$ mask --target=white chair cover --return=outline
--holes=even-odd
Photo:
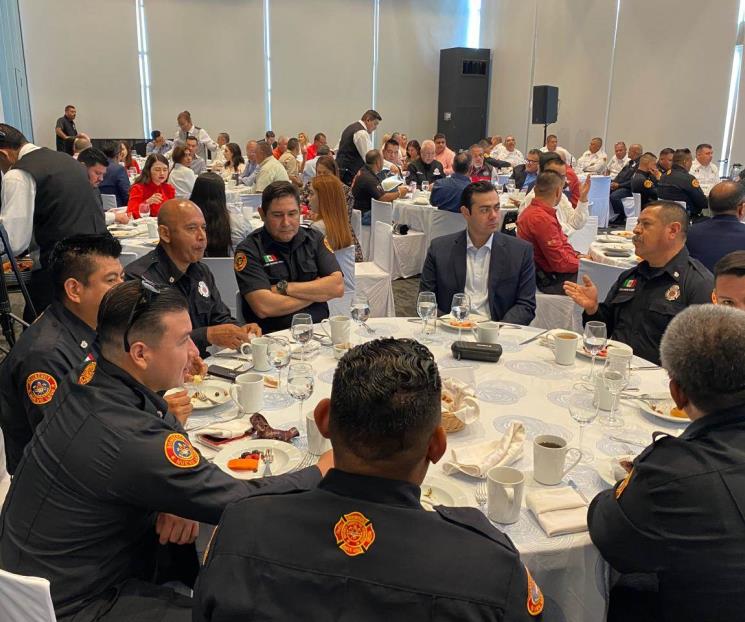
[[[329,313],[330,316],[339,315],[349,315],[352,298],[355,290],[355,247],[353,245],[334,252],[336,258],[342,271],[344,279],[344,292],[343,296],[328,301]]]
[[[466,222],[462,214],[437,209],[432,215],[432,222],[430,236],[428,243],[432,240],[442,236],[461,231],[466,229]]]
[[[392,203],[382,202],[371,198],[371,229],[370,246],[373,250],[375,246],[375,226],[376,222],[383,222],[391,225],[393,221],[393,208]]]
[[[255,209],[261,207],[261,203],[262,193],[256,194],[240,194],[240,200],[243,207],[250,207]]]
[[[373,261],[356,263],[355,268],[356,291],[367,295],[370,305],[371,317],[395,317],[395,309],[392,286],[391,269],[393,262],[393,244],[392,225],[379,221],[376,225],[376,242],[373,251]]]
[[[590,214],[598,217],[598,226],[607,228],[609,216],[609,199],[611,178],[608,176],[601,176],[593,175],[591,178],[591,185],[588,197],[590,204]]]
[[[503,186],[509,182],[511,176],[509,175],[498,174],[498,184]]]
[[[577,278],[577,282],[581,284],[583,275],[587,274],[596,286],[598,291],[598,301],[603,302],[612,286],[616,283],[621,273],[629,268],[620,267],[596,262],[587,259],[581,258]]]
[[[358,239],[360,239],[362,232],[361,215],[361,211],[357,209],[352,209],[351,220],[351,227]]]
[[[674,201],[674,202],[679,204],[685,210],[687,210],[687,203],[684,201]]]
[[[229,308],[232,316],[235,317],[236,311],[234,300],[234,294],[237,283],[234,268],[234,259],[231,257],[206,257],[202,259],[202,263],[208,267],[213,274],[218,291],[222,300]]]
[[[390,273],[393,265],[393,228],[389,223],[383,222],[376,222],[374,226],[375,233],[374,236],[373,261],[380,269]]]
[[[632,197],[634,200],[634,212],[633,216],[638,217],[641,211],[641,193],[632,193]]]
[[[636,216],[632,216],[634,217],[628,217],[625,224],[625,230],[627,231],[631,231],[635,228],[638,221],[638,217]]]
[[[568,238],[571,245],[576,251],[583,254],[587,254],[591,244],[597,236],[598,232],[598,220],[597,216],[589,216],[583,228],[572,232]]]
[[[621,200],[623,205],[625,214],[627,219],[633,217],[638,217],[641,210],[641,193],[633,193],[631,197],[626,197]]]
[[[427,252],[426,237],[424,232],[409,229],[406,235],[393,234],[393,243],[394,255],[392,279],[407,278],[420,274],[422,270]]]
[[[120,253],[119,260],[122,266],[122,267],[126,268],[127,266],[138,258],[138,253],[133,252],[124,251]]]
[[[0,508],[1,508],[10,485],[10,477],[7,471],[5,450],[4,447],[4,439],[2,431],[0,429]]]
[[[529,326],[545,329],[554,329],[559,328],[582,333],[582,315],[580,307],[573,302],[568,296],[560,295],[552,295],[536,292],[536,316]]]
[[[117,207],[117,201],[115,195],[107,194],[101,194],[103,208],[105,212],[106,211],[113,209]]]
[[[47,579],[36,577],[27,577],[0,570],[0,619],[4,622],[27,622],[31,619],[35,622],[57,622],[50,594],[50,584]]]

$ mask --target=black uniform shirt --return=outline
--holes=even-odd
[[[360,169],[359,173],[354,180],[351,190],[354,200],[354,209],[358,209],[363,213],[370,211],[372,199],[378,200],[386,193],[382,187],[380,178],[366,165]]]
[[[333,468],[315,489],[295,494],[263,495],[227,507],[216,533],[195,590],[194,622],[223,622],[246,619],[269,621],[310,620],[341,620],[359,622],[387,620],[470,621],[497,621],[540,620],[543,596],[526,571],[512,542],[474,508],[437,507],[435,512],[426,512],[419,503],[420,488],[412,483],[350,474]],[[529,604],[537,617],[528,614]]]
[[[58,118],[55,128],[59,128],[69,137],[76,137],[78,133],[76,127],[75,122],[70,120],[68,117],[63,115],[62,117]],[[64,151],[64,140],[55,133],[56,143],[56,151]]]
[[[663,333],[674,316],[690,305],[710,303],[714,284],[712,274],[698,261],[689,257],[688,250],[684,248],[662,268],[653,268],[645,261],[622,273],[594,315],[583,314],[583,321],[596,320],[605,322],[609,336],[632,347],[635,355],[657,364],[660,362],[659,347]]]
[[[51,595],[58,615],[73,613],[127,579],[152,580],[157,544],[155,521],[158,513],[163,512],[216,525],[226,504],[247,497],[263,486],[278,486],[283,490],[317,485],[321,474],[314,468],[272,478],[244,481],[235,479],[205,460],[189,442],[177,420],[167,413],[167,402],[101,356],[98,361],[73,371],[62,383],[52,409],[39,426],[13,478],[0,520],[0,567],[14,573],[47,578],[51,583]]]
[[[657,190],[657,178],[651,173],[643,171],[636,171],[633,176],[631,182],[631,192],[641,194],[641,207],[642,209],[649,203],[658,199]]]
[[[698,180],[679,165],[673,165],[670,171],[662,175],[658,183],[658,194],[660,199],[675,201],[684,201],[686,204],[686,210],[691,218],[701,216],[702,212],[708,205],[706,197],[700,187]]]
[[[270,236],[264,226],[248,235],[237,247],[235,255],[235,272],[242,300],[243,313],[246,321],[259,323],[264,333],[290,328],[293,313],[285,315],[260,319],[245,301],[245,294],[259,290],[269,290],[281,280],[292,282],[308,282],[320,277],[325,277],[341,270],[330,246],[323,233],[319,230],[300,227],[294,238],[288,243],[280,243]],[[328,305],[324,302],[314,302],[299,312],[310,313],[316,323],[328,317]]]
[[[614,182],[618,184],[619,188],[624,188],[630,191],[631,185],[631,181],[638,168],[639,158],[634,160],[630,160],[618,174],[614,180]]]
[[[602,491],[590,504],[588,519],[590,536],[602,555],[614,568],[623,573],[654,573],[659,581],[659,622],[719,622],[727,620],[742,620],[745,609],[745,431],[745,407],[739,406],[730,410],[708,415],[692,423],[678,438],[667,436],[660,437],[635,460],[631,476],[613,490]]]
[[[181,273],[160,245],[155,249],[126,267],[126,275],[128,279],[145,278],[162,287],[175,287],[186,297],[189,307],[189,313],[193,328],[191,335],[201,354],[205,354],[208,344],[207,327],[223,324],[237,324],[236,320],[231,316],[230,311],[221,298],[213,276],[209,268],[200,262],[190,264],[185,273]]]
[[[44,312],[40,318],[21,335],[0,369],[0,423],[5,441],[8,472],[12,475],[15,471],[25,447],[31,439],[34,430],[54,404],[53,400],[60,383],[71,370],[87,359],[94,360],[96,353],[95,342],[96,332],[58,301],[54,301]]]
[[[409,164],[408,169],[411,181],[416,182],[418,188],[421,188],[421,182],[426,181],[432,183],[446,176],[443,165],[438,161],[434,160],[428,164],[424,163],[420,157]]]

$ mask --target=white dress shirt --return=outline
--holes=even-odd
[[[367,130],[364,123],[360,120],[359,122],[362,127],[353,134],[353,141],[360,155],[364,161],[367,152],[374,148],[371,135]]]
[[[565,235],[568,237],[576,231],[583,228],[587,221],[589,214],[589,202],[578,201],[576,208],[573,207],[566,196],[563,192],[559,203],[555,208],[557,212],[557,218]],[[521,214],[530,204],[536,195],[532,189],[525,197],[519,207],[518,214]]]
[[[181,198],[188,199],[191,195],[197,176],[191,168],[178,163],[174,165],[170,175],[168,181],[175,189],[175,194],[176,198]]]
[[[290,181],[288,174],[284,166],[272,156],[267,157],[261,164],[255,181],[254,192],[259,193],[263,191],[269,184],[275,181]]]
[[[20,253],[31,245],[33,234],[33,221],[35,205],[36,183],[33,177],[25,171],[12,168],[3,176],[2,191],[2,215],[0,215],[0,221],[5,227],[8,234],[10,246],[14,253]],[[29,153],[38,149],[36,145],[28,143],[19,150],[19,160]]]
[[[492,149],[490,153],[490,157],[497,159],[499,159],[498,156],[504,148],[506,150],[504,147],[503,143],[500,142],[495,145]]]
[[[471,310],[483,316],[491,318],[488,301],[488,287],[490,264],[490,256],[493,239],[493,233],[488,239],[484,245],[477,249],[473,243],[467,231],[467,251],[466,256],[467,262],[466,279],[464,292],[469,296],[471,303]]]
[[[698,180],[701,185],[705,185],[709,188],[719,182],[719,176],[718,167],[712,162],[705,166],[701,165],[695,158],[689,172]]]
[[[614,155],[608,164],[607,171],[608,175],[610,175],[611,179],[615,179],[618,174],[626,165],[630,160],[628,156],[626,156],[620,160]]]
[[[302,174],[303,182],[307,183],[313,179],[316,175],[316,168],[317,162],[320,156],[317,156],[309,160],[305,163]]]
[[[559,153],[564,160],[567,165],[573,166],[574,159],[571,153],[567,150],[561,146],[557,146],[555,150],[556,153]],[[541,148],[540,147],[540,151],[544,153],[548,153],[548,149],[545,146]]]
[[[513,168],[521,164],[525,164],[525,160],[523,154],[517,149],[515,149],[511,152],[505,148],[500,152],[500,156],[497,157],[497,159],[509,162]]]
[[[601,150],[593,153],[588,150],[582,154],[577,163],[577,168],[582,172],[598,175],[604,175],[607,167],[607,154]]]
[[[218,145],[211,138],[204,128],[197,129],[193,124],[187,131],[188,135],[196,137],[198,141],[197,150],[197,154],[205,160],[207,159],[207,150],[214,151],[218,150]],[[181,130],[178,130],[175,135],[174,140],[174,146],[179,145],[185,146],[185,138],[182,139],[181,134]]]

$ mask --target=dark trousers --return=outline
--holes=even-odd
[[[620,223],[625,222],[626,218],[624,209],[622,199],[631,197],[632,195],[630,189],[622,188],[618,188],[618,189],[610,193],[611,214],[609,214],[611,222],[619,221]]]
[[[537,287],[541,293],[553,295],[566,295],[563,288],[563,283],[566,281],[576,282],[577,278],[577,273],[546,273],[539,269],[536,272]]]

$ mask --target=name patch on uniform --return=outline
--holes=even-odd
[[[539,587],[532,577],[530,572],[526,566],[525,568],[528,580],[527,593],[527,598],[526,605],[528,613],[532,616],[537,616],[542,613],[544,606],[544,597]]]
[[[205,282],[201,280],[198,284],[198,290],[199,294],[206,298],[208,298],[210,294],[209,289]]]
[[[643,184],[645,188],[649,189],[653,187],[653,184],[649,179],[645,180]]]
[[[670,287],[665,293],[665,297],[667,301],[673,301],[677,300],[680,296],[680,289],[679,285],[675,284]]]
[[[327,238],[327,237],[324,236],[323,243],[327,250],[332,253],[334,252]]]
[[[343,515],[336,524],[334,528],[334,535],[338,546],[347,556],[356,556],[366,553],[372,545],[376,536],[372,523],[361,513],[356,511],[351,513]]]
[[[235,271],[239,272],[243,271],[246,266],[248,261],[247,256],[244,252],[239,251],[235,254],[234,261],[234,267]]]
[[[26,384],[26,388],[27,394],[32,403],[39,405],[47,404],[51,401],[58,385],[56,380],[49,374],[42,372],[34,372],[27,377]]]
[[[191,468],[197,466],[200,461],[199,453],[194,449],[188,439],[181,434],[175,433],[169,435],[166,439],[164,446],[164,451],[167,459],[175,466],[181,468]]]
[[[89,362],[85,367],[80,375],[78,379],[78,384],[82,385],[86,385],[93,379],[97,366],[96,362]]]

